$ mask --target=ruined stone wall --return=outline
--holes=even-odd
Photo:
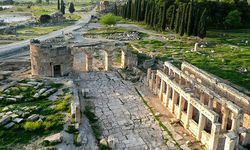
[[[124,68],[127,68],[132,69],[134,67],[138,65],[138,60],[137,55],[130,52],[126,50],[122,50],[121,61],[122,66],[120,67]]]
[[[209,149],[217,150],[218,149],[237,149],[239,145],[245,145],[250,142],[250,130],[247,129],[249,122],[249,116],[245,111],[242,115],[242,107],[228,97],[227,97],[216,91],[216,88],[210,88],[210,84],[208,80],[204,80],[207,73],[201,70],[199,76],[193,72],[187,69],[180,70],[169,62],[164,63],[163,71],[148,69],[146,83],[151,91],[156,95],[158,95],[160,100],[163,104],[183,125],[187,129],[200,141]],[[192,65],[185,63],[185,65]],[[207,125],[210,124],[210,127]]]
[[[31,41],[30,45],[30,49],[31,67],[31,74],[34,75],[40,76],[53,77],[54,75],[54,66],[59,65],[60,67],[61,72],[61,76],[68,75],[71,71],[73,63],[73,57],[72,57],[70,49],[68,49],[66,45],[58,46],[52,44],[54,43],[48,44],[47,42],[41,43],[32,43]]]
[[[244,112],[242,118],[241,125],[242,123],[243,127],[250,129],[250,98],[247,96],[228,85],[223,82],[223,81],[212,75],[188,63],[184,62],[181,67],[183,72],[193,78],[200,82],[204,85],[211,89],[218,94],[223,97],[224,97],[229,100],[236,104],[242,108]]]

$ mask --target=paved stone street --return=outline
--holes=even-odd
[[[93,102],[95,106],[95,113],[98,117],[101,125],[103,129],[103,136],[110,144],[113,149],[127,149],[129,150],[158,149],[166,150],[171,149],[179,149],[174,143],[169,136],[166,131],[162,131],[161,129],[155,120],[153,114],[146,107],[138,94],[135,89],[132,83],[128,81],[124,81],[113,72],[92,72],[80,74],[81,78],[80,84],[81,88],[87,88],[90,90],[90,94],[91,98],[86,100]],[[164,139],[168,140],[168,145],[164,144],[166,143]]]

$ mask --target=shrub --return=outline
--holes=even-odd
[[[44,122],[44,126],[45,130],[50,130],[48,129],[62,127],[63,123],[63,117],[65,117],[61,114],[57,114],[55,115],[51,115],[47,116]]]
[[[71,2],[69,6],[69,11],[70,13],[74,13],[75,11],[74,4]]]
[[[20,93],[20,89],[17,87],[11,87],[10,90],[10,94],[13,95],[18,95]]]
[[[232,10],[234,11],[230,11],[226,17],[224,23],[226,26],[232,27],[236,27],[240,25],[241,25],[241,12],[240,12],[237,10]]]
[[[116,15],[115,17],[113,14],[109,13],[104,15],[100,18],[100,22],[101,24],[109,26],[110,25],[115,25],[117,21]]]
[[[44,129],[47,130],[48,130],[54,127],[55,124],[52,122],[44,121],[46,122],[43,122]]]
[[[70,133],[74,133],[78,131],[75,127],[74,125],[69,125],[66,131],[66,132]]]
[[[49,23],[51,19],[51,16],[46,14],[42,15],[41,15],[39,19],[40,23]]]
[[[42,122],[36,121],[35,122],[31,121],[26,121],[28,122],[25,122],[24,126],[23,126],[26,131],[36,131],[42,128]]]
[[[68,104],[66,100],[61,100],[61,102],[56,105],[55,110],[56,111],[66,111],[68,108]]]

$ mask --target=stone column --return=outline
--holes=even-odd
[[[168,107],[169,103],[170,93],[171,95],[170,91],[171,93],[171,89],[170,85],[167,84],[167,96],[165,104],[166,107]]]
[[[152,71],[151,74],[150,87],[151,91],[153,91],[155,86],[155,82],[156,78],[155,77],[156,75],[154,71]]]
[[[194,50],[195,51],[199,50],[198,49],[198,43],[195,43]]]
[[[121,50],[121,68],[126,68],[127,66],[127,62],[126,57],[127,59],[127,53],[123,50]]]
[[[240,126],[241,114],[238,114],[232,113],[231,120],[232,118],[232,126],[231,130],[236,132],[237,130]]]
[[[238,137],[237,136],[234,132],[227,132],[229,133],[225,134],[225,138],[226,137],[224,150],[235,150],[237,142]]]
[[[222,108],[222,115],[223,113],[222,120],[222,131],[226,131],[228,121],[229,111],[224,105]]]
[[[160,79],[161,80],[159,76],[157,74],[156,77],[156,81],[154,89],[156,95],[157,94],[158,94],[160,87],[159,88],[160,83]]]
[[[86,71],[92,71],[92,63],[93,59],[91,54],[86,54]]]
[[[181,114],[184,107],[184,100],[182,99],[184,99],[180,94],[179,96],[179,100],[180,98],[179,103],[179,109],[177,119],[181,119]]]
[[[202,104],[204,104],[206,96],[204,93],[201,93],[200,96],[200,100]]]
[[[169,101],[168,96],[169,86],[166,82],[165,85],[166,87],[167,85],[167,88],[165,92],[166,92],[166,96],[164,100],[163,98],[163,105],[166,107],[168,103],[168,99]]]
[[[221,124],[217,123],[213,123],[212,126],[210,139],[209,144],[209,150],[217,150],[217,148],[219,140],[219,133],[221,128]]]
[[[206,118],[201,112],[199,115],[198,131],[197,137],[196,137],[199,141],[201,138],[202,132],[204,129],[206,122]]]
[[[151,68],[148,68],[147,71],[147,81],[148,83],[151,77]]]
[[[184,122],[184,126],[187,130],[189,127],[189,121],[192,117],[193,111],[193,107],[191,103],[190,104],[189,100],[187,100],[188,104],[187,109],[187,117],[185,123]]]
[[[159,97],[160,101],[162,101],[164,89],[165,89],[165,81],[161,80],[160,90],[159,93]]]
[[[112,52],[109,52],[105,51],[105,71],[108,71],[112,69]]]
[[[213,99],[209,98],[208,103],[208,107],[211,108],[213,107]]]
[[[172,93],[173,91],[172,98],[172,103],[171,108],[171,112],[174,113],[176,100],[177,100],[177,93],[173,88]]]

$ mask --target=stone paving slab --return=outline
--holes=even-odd
[[[173,146],[172,142],[170,147],[165,143],[167,143],[164,139],[163,132],[159,126],[154,118],[152,113],[146,107],[131,82],[123,80],[119,77],[113,72],[92,72],[81,74],[81,88],[89,88],[91,98],[86,100],[92,101],[95,106],[95,113],[98,118],[103,129],[103,133],[102,136],[108,141],[110,146],[114,149],[121,150],[139,150],[148,149],[157,150],[180,149],[175,145]],[[168,142],[169,144],[170,138]]]

